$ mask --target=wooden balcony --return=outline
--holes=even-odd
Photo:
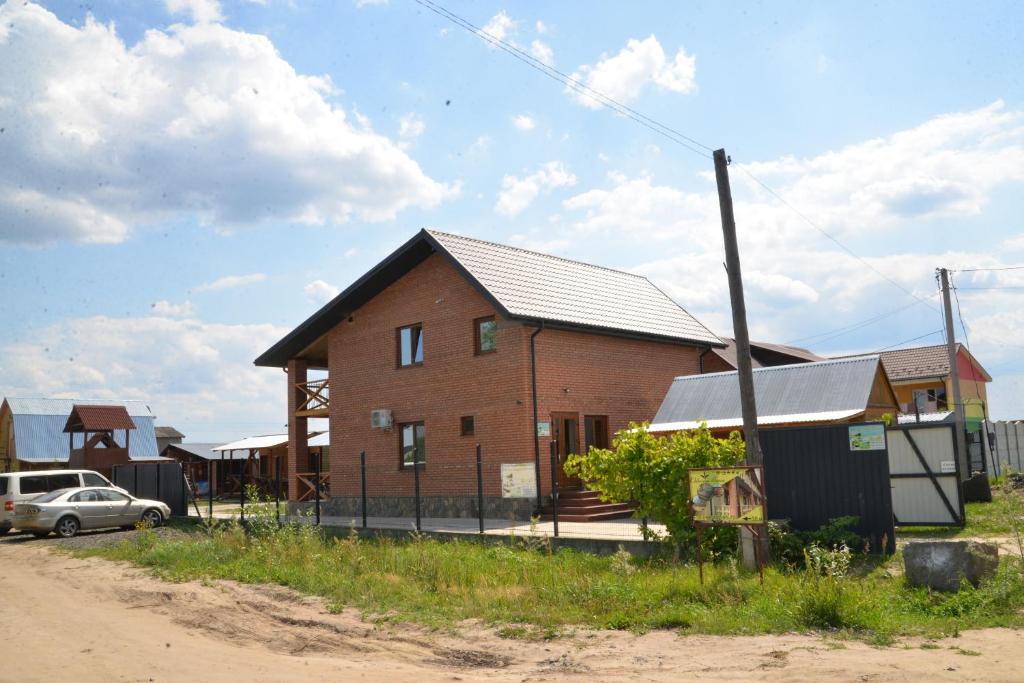
[[[304,400],[300,403],[295,412],[295,417],[303,417],[324,418],[329,417],[329,379],[322,379],[296,384],[296,388],[304,394]]]

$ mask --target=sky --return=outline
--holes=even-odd
[[[697,142],[682,145],[554,80],[413,0],[81,2],[0,3],[0,395],[140,399],[193,442],[222,441],[284,429],[286,381],[281,369],[254,368],[253,359],[424,226],[645,274],[718,335],[732,334],[716,188],[709,149],[727,149],[752,338],[839,355],[943,341],[935,268],[951,268],[957,292],[956,332],[991,374],[989,410],[995,418],[1024,418],[1024,268],[1024,252],[1024,8],[1018,2],[780,3],[467,2],[447,0],[443,7],[537,61]]]

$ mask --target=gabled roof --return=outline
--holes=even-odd
[[[756,404],[759,424],[775,424],[826,421],[852,418],[866,411],[880,363],[878,355],[760,368],[753,371]],[[737,371],[676,377],[650,426],[651,431],[673,431],[696,428],[703,420],[712,428],[742,426],[742,418]]]
[[[157,438],[174,438],[183,439],[185,435],[172,426],[155,426],[155,433]]]
[[[949,358],[946,344],[908,348],[880,352],[880,356],[891,381],[898,381],[931,378],[942,378],[950,374]],[[957,353],[965,355],[987,381],[991,381],[991,377],[963,345],[957,343]]]
[[[233,460],[246,459],[249,452],[223,453],[215,450],[219,444],[213,443],[172,443],[165,448],[164,453],[170,457],[174,457],[174,452],[176,451],[189,454],[207,460]]]
[[[791,363],[800,361],[811,362],[826,360],[827,359],[810,351],[802,348],[764,342],[750,341],[752,366],[756,368],[787,363],[772,362],[768,357],[772,356],[781,357]],[[727,345],[723,348],[717,348],[712,351],[733,368],[737,368],[737,352],[735,340],[731,338],[721,337],[722,341]]]
[[[513,247],[436,231],[422,230],[258,358],[254,363],[259,366],[284,367],[290,359],[299,357],[334,326],[434,253],[444,256],[506,319],[530,322],[544,322],[547,326],[616,334],[704,346],[722,346],[723,342],[645,277]]]
[[[136,425],[129,444],[129,459],[135,461],[155,460],[158,456],[154,427],[154,416],[145,402],[132,400],[24,398],[9,397],[4,399],[3,408],[11,411],[14,440],[14,450],[18,460],[30,462],[66,462],[69,458],[69,437],[63,431],[74,405],[111,405],[122,406]],[[80,433],[70,437],[75,448],[81,448],[84,440],[84,434]]]
[[[99,405],[74,405],[65,425],[64,432],[91,432],[115,430],[135,430],[135,425],[124,406],[114,405]]]

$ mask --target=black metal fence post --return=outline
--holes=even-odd
[[[481,447],[478,442],[476,445],[476,464],[477,486],[477,495],[479,526],[479,531],[482,535],[485,531],[484,505],[483,490],[482,464],[481,451]]]
[[[275,457],[275,516],[276,522],[280,527],[280,507],[281,485],[281,476],[280,457]]]
[[[208,495],[208,520],[212,525],[213,515],[213,500],[214,496],[213,491],[213,470],[214,464],[211,460],[207,460],[207,473]]]
[[[367,529],[367,497],[366,474],[366,456],[365,451],[361,451],[360,456],[361,482],[361,497],[362,527]]]
[[[420,464],[417,460],[414,460],[414,483],[415,505],[415,525],[416,531],[421,531],[420,482],[419,474]],[[418,453],[416,453],[413,458],[418,458]]]
[[[558,538],[559,532],[559,511],[557,465],[557,442],[553,440],[550,443],[551,477],[551,491],[553,527],[553,535]]]
[[[245,503],[246,499],[247,471],[247,466],[248,460],[244,461],[241,469],[240,482],[241,485],[240,490],[240,520],[244,526],[245,521]]]
[[[316,468],[314,477],[315,483],[315,517],[317,526],[321,525],[321,497],[320,493],[321,485],[321,461],[322,453],[318,453],[316,457]]]

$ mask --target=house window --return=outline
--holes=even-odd
[[[421,324],[416,324],[398,328],[398,363],[400,367],[415,365],[423,364],[423,333]]]
[[[474,416],[463,416],[460,420],[460,430],[461,436],[473,436],[475,429],[475,423]]]
[[[916,408],[918,412],[930,412],[947,410],[947,402],[946,391],[944,387],[937,388],[913,390],[913,404]]]
[[[494,316],[486,316],[488,317],[479,318],[474,321],[475,339],[475,351],[477,355],[492,352],[496,350],[496,343],[497,323]]]
[[[425,427],[423,422],[399,424],[401,467],[408,467],[420,464],[425,464]]]

